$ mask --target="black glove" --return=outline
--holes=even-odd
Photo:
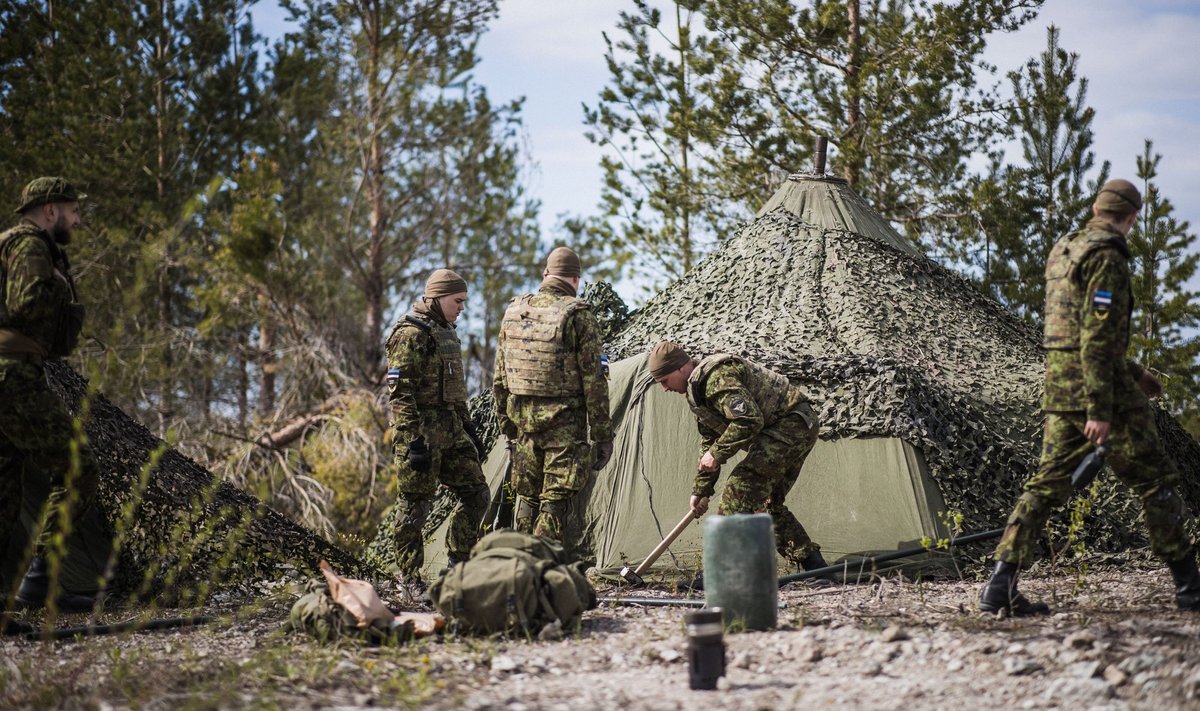
[[[409,444],[407,452],[407,458],[410,466],[414,471],[422,473],[427,472],[431,469],[432,461],[432,455],[423,437],[419,437]]]
[[[475,448],[478,457],[481,461],[486,457],[486,453],[483,442],[473,421],[468,420],[464,420],[464,427],[465,431]]]
[[[595,453],[593,469],[598,471],[604,467],[611,459],[613,452],[613,443],[610,439],[609,441],[599,442],[595,444]]]

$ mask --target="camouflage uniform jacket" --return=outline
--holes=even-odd
[[[502,432],[511,437],[519,431],[538,432],[570,425],[577,420],[576,413],[585,409],[591,440],[598,442],[610,441],[613,436],[609,410],[608,385],[600,365],[601,337],[598,322],[589,307],[571,311],[562,330],[562,349],[575,360],[575,371],[580,376],[579,395],[563,397],[544,397],[513,394],[507,384],[505,362],[506,352],[514,346],[507,342],[503,328],[499,336],[493,385],[497,417]],[[542,284],[538,292],[528,301],[532,307],[545,307],[562,300],[576,301],[574,291],[568,283],[550,276]]]
[[[457,427],[445,432],[446,425],[458,418],[464,425],[470,419],[466,409],[467,393],[461,358],[461,347],[454,326],[434,316],[423,303],[419,303],[395,324],[386,342],[389,401],[392,414],[393,445],[401,454],[413,440],[424,435],[430,447],[450,446],[452,442],[440,440],[457,435]]]
[[[1137,383],[1143,372],[1143,367],[1125,358],[1130,340],[1130,322],[1133,304],[1129,263],[1130,253],[1125,239],[1106,219],[1096,218],[1089,222],[1085,229],[1065,236],[1057,242],[1047,262],[1046,327],[1044,344],[1047,348],[1044,411],[1059,413],[1084,412],[1089,420],[1112,422],[1114,413],[1148,406],[1148,401]]]
[[[702,439],[702,452],[711,452],[719,466],[739,451],[748,449],[755,438],[785,415],[794,412],[800,414],[810,426],[815,423],[815,416],[800,390],[791,386],[785,377],[740,357],[726,354],[716,354],[701,361],[694,369],[687,383],[687,398],[697,419],[698,429]],[[698,473],[693,489],[698,492],[711,492],[719,476],[719,468],[715,471]]]
[[[0,353],[23,353],[48,358],[65,357],[71,353],[83,323],[83,308],[77,301],[66,255],[46,232],[29,221],[23,221],[0,236]]]

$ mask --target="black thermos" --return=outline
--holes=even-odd
[[[1105,464],[1105,458],[1106,448],[1101,445],[1085,457],[1076,468],[1071,477],[1072,486],[1077,490],[1088,487]]]
[[[718,679],[725,674],[725,646],[723,640],[723,627],[722,612],[720,608],[715,608],[687,613],[685,617],[688,639],[689,677],[689,685],[692,690],[711,690],[716,688]]]

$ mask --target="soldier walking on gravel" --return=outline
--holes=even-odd
[[[399,472],[399,502],[394,512],[397,518],[394,536],[400,571],[408,583],[424,586],[420,574],[424,561],[422,532],[440,483],[447,488],[458,501],[450,518],[446,542],[450,566],[465,560],[477,539],[490,496],[480,463],[482,449],[466,408],[467,390],[463,369],[460,343],[454,324],[464,309],[468,294],[465,280],[450,269],[438,269],[428,277],[422,298],[395,325],[386,341],[387,381],[392,418],[394,460]]]
[[[13,527],[17,526],[23,494],[22,477],[48,478],[51,494],[47,503],[55,509],[49,524],[35,543],[34,555],[14,598],[25,607],[42,607],[53,596],[60,611],[83,611],[93,608],[93,597],[51,590],[51,572],[46,560],[47,546],[55,534],[66,529],[92,506],[98,479],[98,467],[86,442],[74,440],[73,419],[62,402],[47,386],[45,361],[67,357],[75,348],[83,323],[84,311],[77,298],[64,246],[70,244],[72,231],[80,225],[80,201],[85,197],[63,178],[42,177],[25,186],[17,212],[22,216],[19,224],[0,235],[0,558],[10,549]],[[5,598],[20,563],[9,556],[0,568]],[[72,456],[72,443],[78,444],[77,455]]]
[[[1149,399],[1161,395],[1162,385],[1152,373],[1126,358],[1130,337],[1130,318],[1133,307],[1127,235],[1136,222],[1142,199],[1136,187],[1126,180],[1113,180],[1103,185],[1093,204],[1093,218],[1084,229],[1059,238],[1047,261],[1044,346],[1047,350],[1044,404],[1046,418],[1040,466],[1017,501],[995,553],[996,567],[981,593],[979,605],[984,612],[1005,611],[1013,615],[1049,614],[1048,605],[1029,601],[1017,589],[1017,572],[1033,562],[1035,540],[1053,508],[1066,503],[1071,493],[1070,474],[1095,446],[1104,445],[1112,471],[1141,499],[1152,551],[1168,564],[1176,585],[1176,602],[1180,609],[1200,610],[1200,578],[1191,541],[1183,525],[1188,513],[1178,491],[1180,476],[1161,445]]]
[[[666,391],[685,394],[696,419],[703,444],[689,505],[698,517],[706,512],[723,464],[741,450],[747,454],[729,475],[718,510],[720,514],[753,513],[765,509],[772,516],[778,553],[805,571],[827,566],[819,548],[785,504],[786,496],[797,480],[805,460],[817,441],[818,421],[804,395],[783,376],[737,355],[714,354],[696,363],[681,346],[666,340],[652,347],[647,364],[651,375]]]
[[[601,368],[601,340],[598,322],[586,303],[576,297],[581,277],[581,263],[575,252],[563,246],[550,252],[539,292],[515,298],[504,314],[500,332],[494,381],[494,392],[498,422],[511,447],[513,489],[517,496],[515,523],[518,530],[557,539],[571,549],[575,543],[564,539],[571,509],[593,470],[602,469],[613,453],[607,382]],[[595,443],[595,456],[588,439]]]

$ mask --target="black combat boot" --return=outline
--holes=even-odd
[[[32,608],[45,607],[51,595],[50,580],[45,559],[41,555],[33,558],[15,597],[16,602],[23,607]],[[90,612],[95,606],[95,597],[75,594],[64,590],[55,599],[57,609],[63,612]]]
[[[1195,558],[1190,556],[1167,564],[1172,574],[1176,587],[1175,597],[1178,608],[1183,610],[1200,611],[1200,575]]]
[[[15,619],[7,613],[0,612],[0,636],[8,636],[13,635],[26,634],[34,632],[34,628],[30,625]]]
[[[823,557],[818,549],[813,549],[806,557],[800,561],[800,565],[805,571],[809,571],[821,568],[828,567],[828,564]]]
[[[992,575],[982,590],[979,603],[979,610],[995,614],[1005,609],[1011,616],[1049,615],[1050,607],[1042,602],[1033,603],[1017,590],[1017,581],[1018,565],[999,560]]]

